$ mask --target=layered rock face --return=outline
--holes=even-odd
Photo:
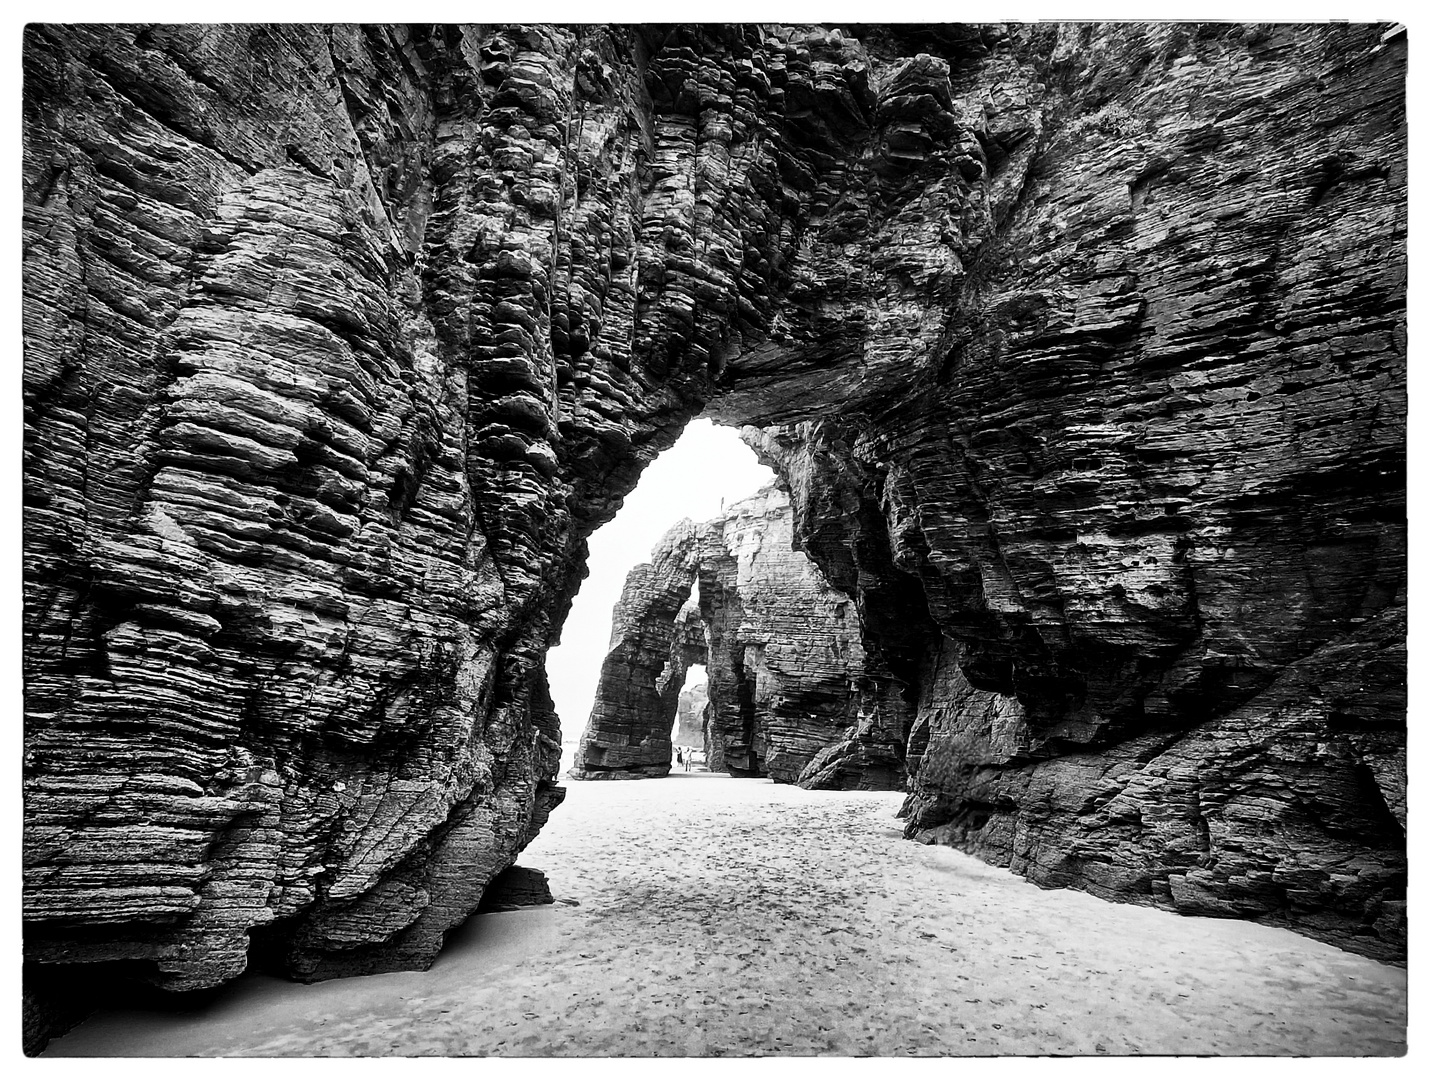
[[[1188,910],[1270,918],[1380,956],[1403,948],[1404,789],[1405,35],[1383,26],[501,27],[36,26],[24,38],[25,953],[34,966],[116,964],[169,989],[214,985],[242,970],[253,945],[300,978],[425,964],[558,802],[559,733],[541,669],[582,573],[584,542],[695,412],[750,426],[791,490],[797,541],[857,607],[864,633],[919,708],[911,830],[1011,864],[1035,879]],[[778,756],[750,739],[735,767]]]
[[[903,750],[914,715],[887,669],[863,648],[861,627],[848,596],[831,588],[809,558],[793,548],[791,507],[785,493],[769,487],[700,526],[681,521],[656,545],[651,562],[632,569],[613,616],[612,642],[572,775],[582,779],[633,779],[667,774],[672,753],[671,727],[685,695],[680,692],[691,664],[704,663],[708,677],[701,698],[703,716],[693,715],[689,733],[702,738],[710,768],[743,776],[764,776],[809,787],[901,788],[904,779]],[[691,597],[671,614],[680,596]]]
[[[770,490],[733,505],[720,523],[718,548],[700,564],[700,598],[710,644],[707,667],[710,704],[709,737],[729,773],[764,776],[805,786],[885,789],[903,786],[902,746],[913,716],[875,646],[866,651],[859,618],[847,594],[832,588],[812,561],[793,546],[791,506],[785,493]],[[816,771],[807,769],[817,757],[823,757]]]
[[[26,951],[39,964],[119,962],[170,990],[214,985],[244,970],[251,944],[264,943],[292,973],[308,978],[430,962],[447,930],[464,919],[558,801],[559,733],[540,664],[556,618],[570,529],[538,405],[520,370],[550,370],[549,349],[505,360],[547,297],[505,270],[515,251],[468,263],[484,225],[477,176],[492,176],[478,132],[478,53],[398,28],[31,27],[25,38],[25,283]],[[557,172],[539,169],[523,183],[525,243],[553,238]]]
[[[1065,30],[1052,53],[1035,154],[994,234],[968,265],[938,361],[924,366],[908,392],[855,417],[750,435],[792,486],[800,541],[836,584],[859,598],[867,629],[918,672],[919,715],[910,743],[909,836],[961,846],[1039,881],[1203,915],[1233,915],[1279,922],[1378,957],[1403,956],[1405,862],[1404,183],[1401,35],[1381,27],[1325,34],[1290,28]],[[894,625],[910,609],[928,612],[922,628]]]

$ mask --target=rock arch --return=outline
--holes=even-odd
[[[611,648],[602,667],[592,713],[579,747],[575,774],[584,779],[627,778],[667,775],[673,754],[670,732],[677,697],[689,664],[706,661],[705,641],[697,618],[692,625],[691,595],[700,555],[699,529],[686,519],[664,535],[652,562],[639,564],[630,571],[613,615]]]
[[[912,831],[967,847],[1041,881],[1192,911],[1267,918],[1376,955],[1400,956],[1404,942],[1405,34],[1380,26],[1013,25],[917,27],[33,26],[24,41],[25,948],[31,965],[130,964],[168,989],[215,985],[244,969],[253,936],[300,978],[424,965],[560,801],[558,728],[541,666],[580,578],[584,541],[696,412],[750,426],[791,493],[797,542],[852,601],[922,718]],[[1000,695],[1000,708],[950,711],[970,694]]]
[[[914,714],[878,653],[866,654],[861,624],[849,597],[832,588],[809,558],[794,548],[792,512],[787,495],[772,487],[731,505],[720,517],[696,526],[681,521],[657,543],[651,562],[632,569],[613,617],[612,646],[601,671],[596,697],[571,774],[580,779],[631,779],[666,775],[671,759],[670,729],[676,698],[690,664],[706,664],[708,696],[705,745],[709,767],[738,776],[763,776],[807,786],[892,788],[902,786],[904,745]],[[673,599],[694,582],[699,590],[672,616]]]
[[[691,676],[688,671],[686,677],[687,685],[681,690],[677,700],[676,723],[673,739],[676,744],[694,750],[698,749],[708,754],[708,692],[705,674],[705,664],[698,664],[699,670],[699,682],[690,682]]]

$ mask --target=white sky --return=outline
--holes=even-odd
[[[707,673],[705,665],[701,664],[693,664],[689,669],[685,680],[682,687],[683,690],[688,690],[707,681]]]
[[[610,637],[612,612],[630,568],[650,559],[650,551],[668,529],[684,517],[700,523],[719,515],[722,505],[744,498],[774,478],[773,471],[758,463],[753,452],[739,440],[736,430],[698,419],[690,422],[677,443],[649,465],[616,517],[590,537],[590,572],[575,600],[562,633],[562,643],[547,654],[552,697],[562,724],[563,743],[578,740],[587,720]]]

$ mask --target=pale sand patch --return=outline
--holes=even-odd
[[[480,917],[460,932],[432,970],[300,986],[271,979],[246,979],[198,1015],[107,1012],[52,1043],[48,1055],[606,1055],[1397,1054],[1404,1049],[1406,972],[1282,930],[1243,922],[1183,917],[1064,890],[1046,891],[951,849],[923,847],[900,839],[897,793],[810,792],[762,781],[683,772],[662,780],[570,783],[567,801],[519,861],[548,871],[555,895],[580,904]]]

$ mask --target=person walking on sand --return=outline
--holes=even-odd
[[[676,749],[676,762],[678,766],[684,764],[683,752],[678,746]]]

